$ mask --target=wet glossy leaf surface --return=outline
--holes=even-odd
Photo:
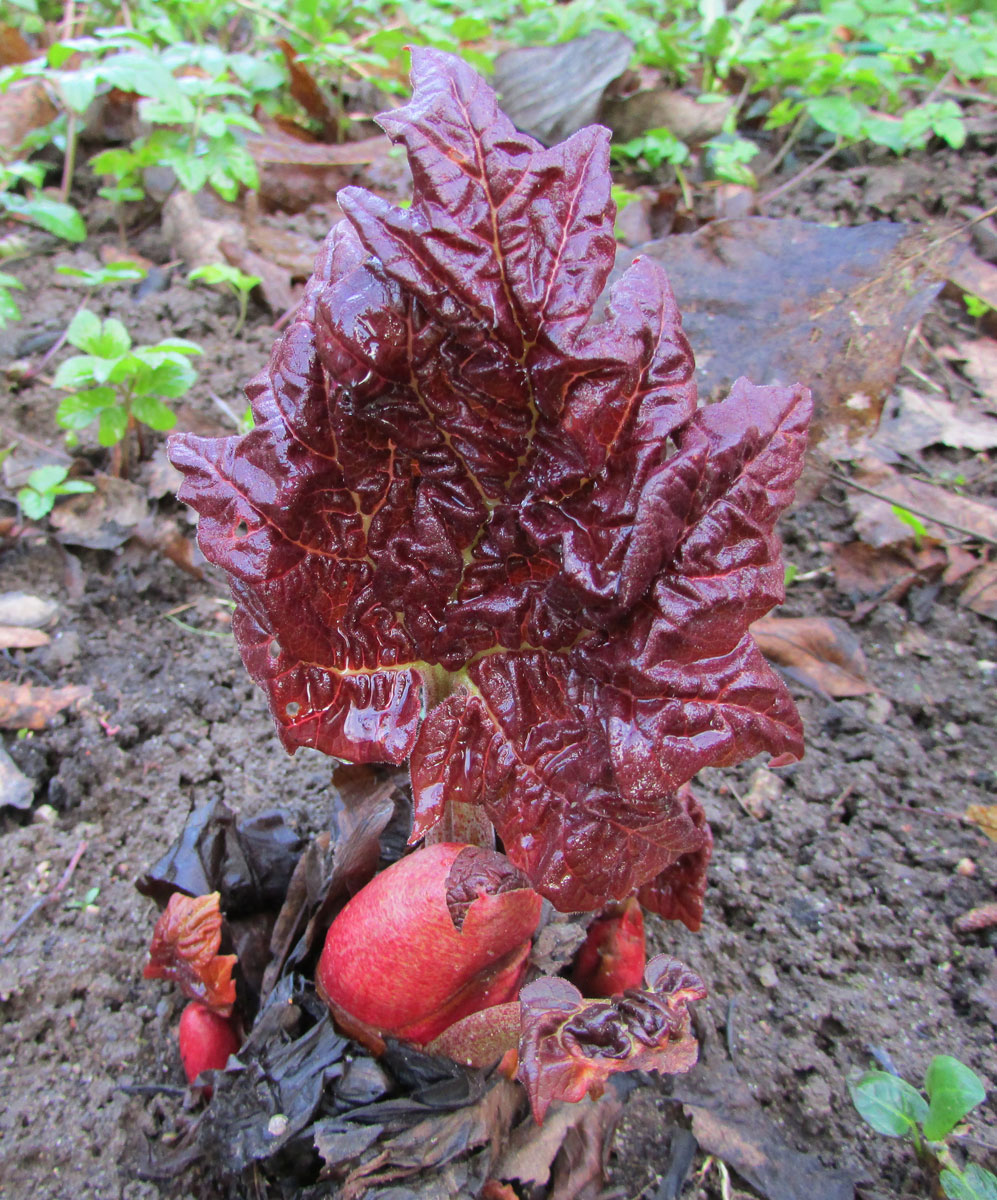
[[[766,752],[778,758],[799,756],[802,730],[788,693],[754,646],[746,629],[783,596],[775,518],[790,499],[803,454],[810,399],[802,387],[757,388],[740,380],[727,399],[697,412],[692,358],[665,275],[650,259],[637,262],[614,287],[604,321],[588,323],[614,257],[605,130],[589,129],[548,150],[512,129],[479,76],[453,58],[423,49],[414,53],[414,101],[379,120],[408,151],[416,190],[411,208],[401,210],[358,188],[339,193],[348,221],[332,230],[296,318],[249,389],[257,427],[242,439],[174,438],[171,457],[187,477],[180,494],[201,513],[199,536],[205,555],[228,570],[238,606],[232,625],[249,672],[265,688],[285,747],[310,746],[356,762],[411,760],[418,836],[432,827],[450,800],[483,806],[515,864],[561,909],[591,909],[623,897],[705,842],[675,793],[699,769]]]

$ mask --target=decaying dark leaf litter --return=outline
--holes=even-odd
[[[367,873],[401,853],[410,816],[404,784],[388,772],[330,776],[314,759],[276,764],[268,724],[229,647],[158,620],[163,610],[194,595],[203,605],[192,628],[212,629],[219,583],[202,589],[128,547],[113,560],[88,557],[80,598],[63,604],[52,643],[31,651],[29,678],[38,687],[87,683],[97,696],[62,715],[39,715],[37,737],[11,745],[17,770],[52,806],[32,823],[4,831],[3,936],[38,896],[52,895],[66,864],[86,841],[66,890],[2,948],[0,1010],[16,1051],[2,1065],[52,1075],[51,1102],[38,1113],[15,1088],[3,1118],[0,1169],[16,1194],[87,1195],[221,1194],[256,1195],[474,1195],[488,1179],[513,1181],[520,1195],[597,1195],[604,1154],[623,1192],[677,1195],[694,1174],[687,1132],[763,1196],[851,1196],[854,1181],[873,1180],[869,1194],[916,1194],[917,1182],[891,1148],[866,1142],[849,1109],[842,1075],[885,1050],[912,1079],[937,1048],[957,1053],[986,1075],[997,1003],[990,932],[953,933],[952,922],[992,895],[993,862],[987,840],[957,819],[968,801],[991,798],[993,696],[986,665],[997,659],[992,624],[954,608],[936,567],[912,563],[907,591],[873,591],[857,629],[874,694],[831,702],[819,682],[796,690],[808,732],[808,758],[781,778],[781,794],[760,817],[741,811],[753,769],[707,774],[700,786],[720,844],[701,941],[672,925],[662,941],[707,977],[712,999],[702,1007],[703,1063],[667,1097],[647,1078],[547,1116],[552,1153],[507,1081],[458,1068],[396,1044],[378,1061],[334,1032],[308,981],[319,932]],[[136,982],[152,915],[127,893],[135,875],[161,903],[172,889],[221,891],[248,1012],[257,1016],[239,1068],[217,1074],[210,1106],[186,1109],[167,1091],[150,1099],[143,1087],[175,1087],[180,1077],[168,1031],[177,1014],[160,985]],[[833,484],[822,500],[791,515],[785,527],[791,561],[813,578],[793,587],[781,615],[850,617],[853,600],[826,574],[828,547],[845,544],[853,528]],[[62,592],[64,561],[51,547],[17,547],[12,582]],[[93,877],[103,879],[99,917],[61,905]],[[133,645],[152,628],[157,649],[148,664],[134,662]],[[110,832],[108,819],[120,810],[139,834]],[[89,948],[91,986],[80,988],[80,944]],[[148,848],[179,839],[164,859],[148,867]],[[902,522],[897,543],[913,561],[919,551]],[[730,1079],[731,1063],[750,1084],[750,1101]],[[85,1112],[68,1138],[63,1130],[70,1107]],[[950,535],[937,528],[930,537],[952,557]],[[277,970],[263,971],[273,945],[281,946]]]

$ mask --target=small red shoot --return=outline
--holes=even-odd
[[[607,998],[620,994],[629,988],[638,988],[643,981],[646,962],[644,923],[640,904],[633,896],[623,903],[608,906],[589,928],[586,940],[578,951],[570,981],[588,998]]]
[[[143,972],[144,978],[164,978],[177,983],[184,995],[203,1004],[225,1018],[231,1014],[236,997],[232,971],[237,961],[237,955],[219,955],[222,916],[219,907],[220,895],[217,891],[204,896],[191,897],[178,892],[171,896],[154,929],[148,960]]]
[[[230,1056],[238,1052],[241,1043],[232,1019],[224,1017],[196,1001],[191,1001],[185,1008],[179,1024],[179,1045],[181,1058],[188,1084],[193,1084],[203,1070],[223,1070]]]

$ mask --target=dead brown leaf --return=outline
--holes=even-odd
[[[288,271],[293,279],[305,280],[311,275],[319,243],[312,238],[290,229],[273,224],[260,216],[254,193],[247,200],[245,207],[246,226],[250,247],[265,258]]]
[[[872,546],[858,540],[831,548],[832,569],[837,589],[852,601],[855,609],[849,620],[861,619],[883,602],[900,603],[914,585],[940,580],[947,585],[957,582],[979,565],[979,557],[957,545],[942,546],[932,542],[918,547],[910,543],[893,548]]]
[[[7,592],[0,594],[0,624],[22,626],[38,629],[55,622],[59,609],[57,602],[30,593],[20,592]]]
[[[665,85],[657,71],[644,72],[639,69],[629,71],[609,89],[599,112],[599,120],[611,128],[617,140],[626,141],[640,136],[651,129],[665,127],[681,140],[695,144],[716,136],[722,132],[725,121],[734,107],[734,100],[727,96],[715,104],[699,104],[695,96]]]
[[[853,598],[874,596],[909,581],[914,573],[909,563],[899,554],[879,550],[863,542],[857,540],[848,543],[835,546],[831,555],[834,580],[839,591]]]
[[[503,1183],[495,1179],[488,1179],[480,1195],[480,1200],[519,1200],[518,1193],[509,1184]]]
[[[340,189],[360,179],[363,169],[380,160],[386,161],[391,144],[385,136],[380,135],[359,141],[333,145],[297,139],[275,123],[258,117],[265,132],[247,140],[247,147],[255,160],[260,176],[259,199],[266,209],[293,213],[302,211],[314,204],[327,205]]]
[[[990,338],[981,338],[973,340],[965,340],[956,344],[954,357],[962,360],[965,373],[974,384],[980,396],[990,411],[997,412],[997,341]]]
[[[948,557],[948,562],[942,577],[942,582],[946,585],[951,585],[958,582],[974,571],[981,563],[978,555],[958,544],[953,544],[945,547],[945,551]]]
[[[322,137],[325,141],[334,142],[338,140],[340,131],[339,121],[312,75],[302,63],[298,61],[296,52],[286,40],[278,39],[277,44],[285,59],[290,78],[290,90],[292,97],[321,128]]]
[[[597,1102],[585,1101],[576,1106],[581,1109],[580,1119],[566,1131],[564,1141],[554,1164],[549,1200],[597,1200],[605,1183],[609,1152],[614,1132],[624,1107],[614,1090],[608,1090]]]
[[[0,25],[0,68],[25,63],[38,56],[39,52],[32,49],[20,31],[9,25]]]
[[[885,405],[879,427],[870,444],[874,449],[884,448],[899,454],[912,455],[933,444],[984,452],[997,446],[997,417],[978,411],[957,409],[955,404],[943,398],[925,395],[903,386]]]
[[[616,31],[597,30],[571,40],[552,45],[520,47],[504,50],[495,63],[496,87],[502,98],[503,109],[519,130],[532,134],[547,145],[566,139],[578,130],[596,120],[603,94],[609,84],[626,70],[634,48],[629,38]]]
[[[672,1094],[691,1116],[693,1133],[703,1151],[724,1161],[768,1200],[853,1200],[855,1185],[862,1177],[846,1167],[825,1168],[815,1155],[801,1153],[790,1147],[773,1121],[765,1113],[731,1063],[723,1057],[714,1035],[701,1030],[702,1051],[700,1063],[689,1074],[675,1078]]]
[[[866,664],[858,639],[845,622],[834,618],[800,618],[762,617],[751,626],[751,631],[766,658],[780,666],[794,678],[817,691],[836,698],[864,695],[876,690],[866,679]]]
[[[963,292],[972,294],[982,299],[993,308],[997,309],[997,267],[974,254],[971,250],[965,248],[950,264],[946,273],[947,279]]]
[[[136,528],[148,515],[148,503],[144,489],[130,481],[107,475],[99,475],[94,478],[95,488],[94,492],[70,497],[53,510],[48,518],[61,543],[96,549],[114,549],[123,544],[132,536]]]
[[[52,122],[59,113],[49,98],[45,84],[40,79],[32,78],[15,83],[4,93],[0,95],[0,151],[12,156],[32,131]]]
[[[241,212],[236,205],[226,203],[205,188],[195,195],[181,191],[174,191],[165,201],[162,212],[162,232],[175,256],[183,260],[190,270],[224,261],[225,257],[221,249],[222,240],[227,240],[237,244],[246,240]]]
[[[290,274],[286,269],[270,261],[247,246],[244,240],[223,238],[219,244],[226,261],[246,274],[257,276],[261,281],[260,285],[264,298],[273,313],[282,314],[291,308],[294,300]]]
[[[997,564],[989,563],[983,565],[973,574],[959,598],[959,603],[975,612],[997,621]]]
[[[901,520],[892,509],[895,505],[912,513],[924,524],[926,537],[942,543],[955,540],[961,534],[997,544],[997,509],[979,500],[963,496],[922,480],[901,474],[876,459],[863,459],[853,478],[855,482],[870,491],[848,489],[848,504],[854,515],[856,533],[869,544],[875,546],[894,546],[913,540],[914,534],[911,525]]]
[[[497,1179],[507,1181],[515,1180],[523,1184],[546,1185],[549,1180],[552,1167],[568,1130],[581,1120],[581,1105],[557,1102],[551,1105],[542,1123],[538,1125],[530,1115],[514,1129],[492,1173]]]
[[[933,247],[921,230],[885,221],[850,228],[821,226],[796,220],[756,218],[715,221],[691,235],[670,236],[641,246],[638,252],[658,259],[668,271],[682,313],[685,330],[696,347],[701,389],[708,398],[726,391],[742,373],[758,384],[804,382],[813,388],[816,406],[814,440],[846,444],[877,426],[884,399],[893,387],[910,330],[929,308],[942,285],[944,268],[955,249],[951,243]]]
[[[35,731],[43,730],[57,713],[72,705],[77,705],[91,697],[91,688],[83,686],[70,686],[62,688],[52,688],[32,685],[0,682],[0,727],[10,729],[26,728]]]
[[[968,806],[965,812],[965,818],[978,826],[991,840],[997,842],[997,805],[989,806],[974,804]]]
[[[169,516],[160,517],[149,515],[135,525],[132,535],[137,542],[144,547],[162,554],[194,579],[203,580],[204,574],[202,567],[205,561],[192,537],[186,536],[176,518]]]
[[[343,1200],[358,1200],[372,1184],[390,1181],[442,1166],[478,1147],[488,1144],[496,1156],[523,1101],[522,1090],[518,1084],[500,1077],[480,1101],[447,1114],[422,1120],[385,1143],[376,1157],[354,1169],[346,1179],[342,1192]]]
[[[49,635],[38,629],[28,627],[0,625],[0,649],[28,649],[43,646],[51,643]]]

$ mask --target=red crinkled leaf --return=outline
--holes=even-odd
[[[237,995],[231,973],[238,960],[236,955],[219,955],[222,917],[219,906],[220,896],[217,892],[195,898],[175,891],[155,925],[147,963],[143,971],[144,978],[163,978],[175,982],[189,999],[198,1001],[225,1018],[231,1014]]]
[[[698,849],[681,856],[657,876],[639,889],[637,897],[641,905],[665,919],[681,921],[692,932],[698,932],[702,922],[707,881],[707,870],[713,847],[713,837],[704,812],[688,785],[683,785],[678,794],[694,824],[703,832],[703,843]]]
[[[676,960],[663,955],[650,960],[645,971],[646,989],[625,991],[622,997],[604,1001],[587,1001],[573,984],[560,977],[542,977],[520,991],[521,1025],[519,1079],[525,1086],[538,1124],[552,1101],[578,1102],[591,1092],[598,1096],[610,1074],[640,1069],[675,1074],[689,1070],[698,1058],[698,1043],[690,1031],[689,1002],[706,997],[706,989],[697,975]]]
[[[773,526],[801,469],[810,401],[805,389],[736,384],[729,398],[697,411],[693,360],[666,277],[652,260],[638,260],[614,286],[602,321],[589,322],[614,260],[606,131],[592,128],[549,150],[516,131],[496,107],[493,93],[465,63],[432,50],[413,51],[414,100],[380,121],[408,150],[414,178],[413,203],[403,210],[354,187],[339,195],[348,220],[331,231],[295,318],[248,391],[257,427],[243,438],[173,437],[171,459],[186,474],[180,496],[200,512],[199,541],[206,556],[229,571],[237,606],[233,626],[247,669],[265,689],[287,750],[306,745],[354,762],[411,760],[419,837],[435,824],[451,799],[485,807],[514,863],[562,910],[591,909],[627,896],[706,841],[676,792],[701,766],[730,764],[763,751],[784,762],[802,753],[800,722],[787,691],[754,647],[747,626],[782,598],[783,569]]]

